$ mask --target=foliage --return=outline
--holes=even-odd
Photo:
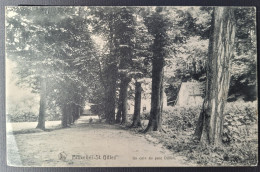
[[[145,112],[147,113],[141,113],[140,118],[142,120],[149,120],[150,112]]]
[[[164,109],[163,118],[162,124],[165,125],[165,130],[168,131],[168,130],[175,133],[176,134],[182,131],[190,130],[190,129],[195,127],[196,125],[196,120],[198,116],[197,115],[200,111],[200,107],[181,107],[177,108],[173,107],[169,107],[169,108]]]
[[[256,123],[257,121],[256,102],[245,102],[241,103],[241,101],[236,101],[238,102],[228,103],[226,108],[225,109],[225,119],[223,133],[223,142],[227,144],[240,143],[244,140],[248,141],[248,139],[256,139],[258,138],[253,138],[254,134],[256,136],[257,131],[257,127]]]
[[[227,103],[225,110],[225,120],[223,132],[223,145],[221,146],[213,147],[206,145],[199,144],[193,140],[193,135],[195,130],[196,124],[200,110],[200,107],[186,108],[175,107],[166,109],[163,114],[163,127],[167,133],[150,133],[155,137],[169,149],[179,154],[184,155],[191,161],[203,165],[253,165],[257,163],[257,145],[258,141],[257,136],[257,125],[256,102],[250,102],[238,101],[236,102]]]
[[[20,113],[7,114],[7,118],[8,122],[36,122],[38,118],[38,114],[37,114],[30,112],[18,112]]]
[[[236,48],[236,52],[232,64],[232,75],[231,79],[229,95],[233,95],[231,101],[237,99],[241,96],[243,96],[245,101],[251,101],[256,100],[256,69],[257,59],[256,54],[257,50],[256,45],[256,33],[255,12],[255,8],[248,8],[246,7],[242,8],[235,8],[236,25],[237,29],[236,30],[236,42],[235,40]]]
[[[36,122],[38,118],[38,114],[31,112],[27,112],[19,111],[19,113],[7,114],[7,118],[8,122]],[[47,116],[46,121],[56,121],[61,120],[61,115],[57,112],[51,112],[49,111]]]
[[[7,19],[7,57],[18,63],[17,68],[17,73],[19,76],[19,83],[32,88],[34,92],[38,93],[40,88],[40,80],[45,77],[47,81],[47,99],[49,111],[61,106],[65,103],[68,104],[72,103],[75,105],[83,107],[86,99],[92,96],[93,89],[97,89],[100,84],[97,80],[96,59],[93,57],[94,53],[94,47],[89,33],[85,16],[87,12],[85,8],[79,7],[75,8],[69,7],[52,7],[48,8],[42,7],[21,7],[17,8],[8,8],[7,13],[11,13]],[[89,79],[93,82],[88,82]]]
[[[210,30],[212,9],[211,7],[186,7],[178,11],[179,15],[182,19],[178,20],[178,26],[185,28],[181,31],[185,37],[183,44],[178,44],[178,46],[172,49],[174,50],[172,56],[176,57],[167,61],[168,65],[166,66],[168,73],[169,83],[173,81],[171,80],[186,81],[192,77],[197,80],[203,77],[205,73],[205,62],[207,58],[209,31]],[[256,99],[256,36],[255,13],[255,8],[239,7],[234,9],[236,21],[236,39],[235,43],[236,47],[236,52],[233,60],[232,61],[232,74],[229,93],[230,101],[234,101],[242,95],[246,101],[251,101]],[[195,75],[191,72],[193,59],[197,66],[198,73]],[[171,99],[175,98],[174,93],[172,93]],[[179,87],[172,85],[176,88]],[[167,79],[167,72],[166,77]]]

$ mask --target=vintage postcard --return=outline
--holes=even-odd
[[[223,166],[256,166],[258,162],[258,131],[256,62],[257,58],[256,35],[256,7],[232,7],[220,6],[216,7],[180,6],[18,6],[7,6],[5,10],[6,92],[6,131],[7,165],[19,167],[166,167]]]

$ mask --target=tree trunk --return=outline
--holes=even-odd
[[[68,127],[68,114],[67,109],[68,111],[67,105],[68,104],[64,103],[62,109],[62,127],[64,128]]]
[[[38,128],[44,130],[45,130],[45,123],[46,107],[46,78],[42,78],[41,81],[40,99],[40,105],[39,112],[38,123],[36,128]]]
[[[137,127],[141,127],[140,113],[141,109],[141,94],[142,90],[141,83],[136,81],[135,88],[135,104],[134,109],[133,122],[131,126],[132,127],[136,128]]]
[[[193,59],[192,64],[193,68],[192,66],[192,75],[194,76],[195,75],[197,70],[196,67],[196,63],[195,59]]]
[[[207,75],[206,94],[203,104],[203,108],[201,112],[195,133],[195,137],[202,142],[213,145],[218,145],[222,143],[222,139],[221,139],[224,116],[223,113],[228,93],[229,86],[230,82],[230,62],[233,55],[234,43],[235,31],[234,16],[232,8],[228,7],[215,7],[212,20],[212,33],[209,42],[209,50],[207,71]]]
[[[79,107],[80,109],[79,105],[74,105],[74,121],[78,119],[79,119],[80,115],[80,112]]]
[[[127,91],[129,83],[131,80],[130,78],[124,75],[125,76],[121,76],[120,91],[118,105],[118,110],[116,118],[116,123],[120,123],[120,121],[122,125],[123,124],[127,122],[126,115],[127,117],[127,101],[128,95]],[[122,117],[122,122],[121,120]]]
[[[120,100],[119,99],[118,109],[116,117],[116,122],[117,124],[121,122],[122,116],[122,104]]]
[[[144,132],[155,131],[161,131],[161,120],[163,104],[163,99],[162,95],[163,91],[163,78],[164,74],[163,70],[164,64],[164,59],[161,57],[157,58],[155,58],[153,59],[152,70],[152,87],[151,106],[150,117],[148,125]]]
[[[73,120],[73,124],[78,118],[79,120],[79,111],[80,97],[78,96],[81,96],[77,93],[75,93],[74,96],[74,103],[72,103],[72,110]]]
[[[121,122],[122,114],[122,105],[123,107],[122,102],[122,97],[123,91],[122,90],[123,84],[121,81],[120,86],[120,90],[118,104],[118,109],[116,117],[116,123],[120,123]]]
[[[73,120],[73,124],[75,122],[77,113],[76,112],[76,104],[74,102],[72,105],[72,112]]]
[[[73,108],[72,110],[73,106],[72,105],[74,104],[70,103],[68,106],[68,123],[69,125],[73,124],[74,120],[73,122]]]
[[[122,83],[122,90],[119,91],[122,91],[122,97],[121,102],[122,100],[121,104],[122,102],[122,120],[121,124],[123,124],[127,123],[127,116],[128,106],[127,102],[128,96],[128,87],[129,83],[131,80],[132,79],[126,76],[124,76],[121,81]]]
[[[116,123],[115,122],[115,112],[116,94],[116,89],[117,71],[117,66],[114,62],[113,64],[109,65],[107,72],[107,88],[104,89],[106,89],[105,106],[105,114],[106,122],[110,124]]]

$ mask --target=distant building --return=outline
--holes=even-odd
[[[204,83],[193,80],[192,81],[182,82],[178,95],[177,99],[176,100],[176,106],[182,106],[180,107],[187,106],[197,106],[202,105],[203,101],[203,98],[202,98],[204,90]]]

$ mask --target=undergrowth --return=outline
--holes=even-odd
[[[150,134],[155,137],[169,149],[181,155],[186,156],[189,160],[198,164],[199,165],[220,165],[224,166],[241,165],[241,166],[248,165],[257,165],[258,149],[258,138],[256,102],[240,102],[233,102],[227,103],[224,114],[225,114],[225,119],[223,129],[223,145],[216,147],[202,144],[194,141],[193,137],[201,107],[186,107],[188,108],[180,107],[174,107],[168,108],[163,111],[163,120],[162,122],[165,132],[158,133],[156,132]]]

